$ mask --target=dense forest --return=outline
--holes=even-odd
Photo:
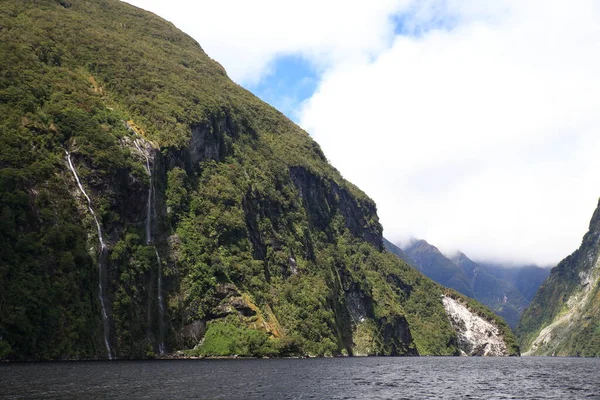
[[[231,81],[222,67],[206,55],[197,42],[157,16],[115,0],[2,0],[0,10],[0,307],[0,359],[146,358],[164,354],[273,356],[280,355],[458,355],[457,332],[451,327],[440,298],[445,293],[461,300],[475,312],[498,325],[512,354],[519,353],[516,341],[506,324],[484,307],[442,287],[384,250],[375,203],[338,173],[309,135],[273,108]]]

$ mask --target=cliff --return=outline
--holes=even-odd
[[[374,202],[331,167],[317,144],[307,134],[277,111],[229,80],[223,68],[205,54],[197,42],[156,16],[115,0],[44,0],[30,2],[4,1],[0,10],[0,140],[0,247],[0,359],[143,358],[183,351],[191,355],[376,355],[459,354],[458,335],[447,316],[440,296],[445,290],[384,250]],[[511,353],[512,333],[507,329],[503,334]]]
[[[529,307],[524,313],[517,328],[520,342],[527,355],[596,356],[600,355],[600,287],[600,206],[593,214],[588,230],[583,239],[580,248],[563,260],[553,269],[546,281],[542,284]]]

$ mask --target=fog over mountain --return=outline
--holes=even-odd
[[[526,266],[493,264],[479,261],[475,262],[462,252],[456,252],[450,255],[442,253],[438,248],[424,240],[413,240],[402,249],[384,238],[384,244],[387,250],[394,254],[435,281],[445,286],[477,300],[491,308],[497,315],[503,317],[512,328],[516,327],[520,317],[534,297],[538,289],[550,273],[550,268],[543,268],[533,265]]]

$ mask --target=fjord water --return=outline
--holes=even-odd
[[[141,398],[256,399],[455,399],[463,398],[481,399],[555,399],[600,398],[600,358],[541,358],[533,357],[511,358],[423,357],[419,358],[370,357],[364,358],[307,359],[203,360],[188,360],[97,362],[30,363],[0,365],[0,397],[13,399],[28,398],[118,398],[122,399]]]

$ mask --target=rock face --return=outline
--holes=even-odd
[[[346,226],[353,235],[361,238],[378,249],[383,250],[382,229],[379,223],[370,217],[376,213],[374,205],[371,201],[365,202],[352,196],[348,189],[341,187],[334,182],[324,180],[302,167],[292,167],[290,171],[290,176],[301,196],[309,216],[311,225],[321,229],[325,229],[337,213],[342,214]]]
[[[523,315],[517,328],[519,339],[526,355],[596,356],[600,355],[600,209],[598,206],[591,220],[589,230],[584,237],[580,248],[553,268],[548,278],[539,289],[530,306]]]
[[[458,301],[448,296],[442,296],[444,307],[452,325],[457,330],[459,346],[462,355],[471,356],[508,356],[509,352],[500,331],[498,327],[472,312],[464,305]]]

